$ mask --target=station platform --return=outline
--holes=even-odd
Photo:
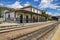
[[[58,28],[56,32],[52,38],[52,40],[60,40],[60,25],[59,23]]]

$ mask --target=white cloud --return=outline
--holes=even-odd
[[[59,8],[58,10],[60,10]]]
[[[54,16],[60,16],[60,13],[58,13],[46,12],[48,14]]]
[[[1,4],[0,2],[0,6],[3,6],[2,2]]]
[[[30,4],[31,3],[27,2],[23,5],[26,6],[30,6]]]
[[[50,12],[46,12],[46,14],[52,15],[54,13]]]
[[[55,0],[41,0],[41,2],[39,6],[41,9],[49,8],[56,9],[60,7],[60,6],[55,5],[57,4],[53,4],[51,3]]]
[[[59,3],[52,4],[54,0],[41,0],[40,6],[39,4],[40,9],[50,8],[53,9],[60,10],[60,6],[56,5],[59,4]],[[47,14],[54,16],[60,16],[60,13],[56,12],[56,13],[51,12],[47,12]]]
[[[60,13],[55,13],[54,16],[60,16]]]
[[[17,1],[16,2],[10,5],[7,5],[7,7],[14,8],[22,8],[23,6],[19,3],[21,2]]]
[[[40,0],[34,0],[36,2]]]

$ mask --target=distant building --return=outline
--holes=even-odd
[[[45,17],[41,14],[41,10],[36,8],[32,6],[27,6],[23,8],[18,9],[20,8],[17,8],[17,9],[10,11],[12,10],[5,11],[4,14],[5,21],[9,21],[13,22],[24,23],[34,22],[38,22],[45,21]]]
[[[52,16],[52,20],[54,20],[58,21],[60,19],[58,17],[54,16]]]

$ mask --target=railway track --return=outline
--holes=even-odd
[[[5,36],[5,39],[4,40],[39,40],[41,37],[53,29],[52,29],[55,28],[55,26],[59,24],[59,22],[49,22],[49,25],[47,26],[48,23],[45,23],[44,24],[42,23],[42,24],[34,24],[34,25],[32,24],[32,25],[28,25],[26,26],[25,24],[24,27],[16,27],[20,29],[15,29],[15,28],[13,28],[14,30],[11,30],[7,28],[7,29],[3,29],[1,31],[3,30],[3,32],[0,32],[0,36],[4,37]],[[4,31],[4,30],[9,30],[9,31]],[[7,37],[7,35],[9,35],[10,34],[10,36]],[[1,40],[4,39],[0,37]],[[16,33],[18,31],[18,34]],[[12,33],[15,33],[15,34],[12,34]],[[45,25],[45,27],[43,25]],[[54,26],[52,27],[52,26]],[[15,30],[17,30],[15,31]],[[10,32],[10,31],[12,31]],[[7,34],[5,35],[5,34]],[[41,27],[40,26],[41,26]],[[31,30],[32,30],[32,31]],[[1,35],[2,34],[2,35]],[[3,34],[4,34],[4,35]]]
[[[53,29],[54,28],[56,28],[54,27],[58,24],[53,24],[51,25],[50,25],[47,27],[45,27],[41,29],[35,31],[35,32],[28,34],[21,36],[23,37],[17,37],[10,40],[39,40],[41,36],[43,36],[45,34],[49,31]],[[52,27],[50,26],[54,26]]]
[[[48,22],[46,23],[40,23],[42,24],[37,23],[29,25],[22,25],[24,24],[18,25],[12,25],[4,26],[0,26],[0,33],[8,32],[18,30],[30,28],[36,27],[37,26],[47,24],[52,22]]]

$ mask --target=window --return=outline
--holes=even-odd
[[[38,12],[39,14],[39,11]]]
[[[32,8],[32,12],[34,12],[34,8]]]
[[[10,14],[11,16],[9,17],[13,18],[14,16],[14,12],[11,12]]]
[[[41,14],[41,11],[38,10],[38,14]]]
[[[35,9],[35,13],[37,13],[37,9]]]
[[[10,13],[8,16],[9,20],[10,18]]]

